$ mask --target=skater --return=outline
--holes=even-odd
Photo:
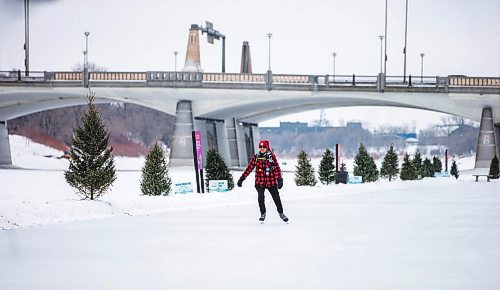
[[[282,173],[275,155],[271,150],[268,140],[261,140],[259,143],[259,150],[260,152],[253,156],[244,172],[237,183],[238,187],[241,187],[243,182],[255,167],[256,168],[255,177],[255,185],[258,195],[258,200],[261,216],[259,219],[262,223],[264,221],[266,216],[265,197],[264,195],[265,189],[268,189],[273,199],[280,217],[283,221],[288,222],[288,219],[283,212],[283,209],[278,189],[281,189],[283,185]]]

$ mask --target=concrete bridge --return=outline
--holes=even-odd
[[[215,146],[231,166],[244,166],[256,150],[256,143],[259,138],[258,122],[292,113],[322,108],[356,106],[390,106],[412,108],[441,112],[464,117],[481,122],[476,163],[477,168],[488,168],[491,158],[499,153],[497,147],[500,137],[500,77],[427,76],[408,78],[379,75],[375,76],[345,75],[296,75],[274,74],[270,71],[265,74],[229,73],[176,72],[150,71],[146,72],[91,72],[84,76],[83,72],[30,72],[29,77],[20,72],[0,72],[0,164],[11,164],[10,150],[7,131],[8,120],[35,112],[85,103],[89,87],[94,91],[98,102],[113,102],[117,101],[137,104],[171,114],[176,116],[170,161],[172,165],[192,165],[191,130],[201,130],[205,146]]]

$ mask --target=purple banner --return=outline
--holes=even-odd
[[[202,170],[203,168],[203,159],[202,152],[203,152],[202,148],[202,144],[201,135],[200,131],[194,131],[195,140],[196,152],[196,157],[198,168],[198,170]]]

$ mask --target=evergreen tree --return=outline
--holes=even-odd
[[[452,162],[451,171],[450,169],[450,174],[456,178],[457,180],[459,176],[459,173],[457,165],[455,160],[453,160]]]
[[[422,170],[423,170],[421,154],[418,149],[415,153],[413,160],[413,164],[417,175],[417,179],[421,179],[423,177]]]
[[[342,162],[340,167],[340,171],[347,171],[346,168],[346,164],[343,162]]]
[[[414,165],[413,161],[412,161],[407,153],[406,153],[404,157],[400,176],[401,180],[416,180],[417,178],[417,174]]]
[[[353,174],[356,176],[362,176],[363,182],[372,182],[378,180],[379,173],[377,169],[376,165],[373,159],[366,150],[365,146],[361,142],[358,152],[355,157]]]
[[[380,174],[383,177],[388,177],[389,181],[399,173],[399,166],[397,153],[394,150],[393,146],[391,145],[389,150],[386,154],[382,163]]]
[[[499,160],[497,156],[495,155],[492,159],[490,165],[489,175],[493,176],[493,179],[498,179],[499,177]]]
[[[432,177],[434,176],[433,167],[431,161],[426,157],[424,161],[423,160],[422,171],[422,177]]]
[[[441,172],[442,170],[442,163],[440,159],[441,158],[439,158],[435,156],[433,158],[433,164],[432,162],[433,168],[433,173],[436,172]]]
[[[205,171],[206,187],[208,190],[209,180],[228,180],[228,189],[231,190],[234,188],[234,183],[232,174],[230,172],[228,167],[223,158],[218,151],[214,147],[210,147],[207,151]]]
[[[304,150],[300,150],[298,157],[298,163],[296,167],[295,176],[295,182],[297,186],[314,186],[317,182],[314,173],[314,169],[311,163],[311,161],[307,154]]]
[[[335,180],[335,165],[334,163],[335,159],[333,153],[328,149],[327,148],[323,155],[320,164],[318,173],[319,175],[319,180],[320,180],[322,184],[326,184],[327,185],[334,182]]]
[[[99,113],[93,104],[96,93],[90,92],[87,97],[88,103],[88,107],[81,119],[82,125],[77,127],[74,131],[71,141],[69,167],[68,171],[64,172],[65,178],[68,184],[76,190],[76,193],[86,199],[90,198],[92,200],[97,199],[106,192],[116,179],[116,173],[114,159],[112,152],[112,147],[108,148],[110,139],[110,135]]]
[[[142,176],[140,184],[142,193],[145,195],[168,195],[171,190],[171,185],[172,183],[169,174],[164,152],[158,143],[155,143],[146,156],[146,161],[144,166],[142,170]]]

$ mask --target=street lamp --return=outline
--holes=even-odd
[[[423,83],[423,69],[424,59],[425,53],[420,53],[421,59],[421,83]]]
[[[267,37],[269,38],[268,47],[269,52],[268,54],[269,60],[268,67],[268,71],[271,71],[271,41],[272,33],[267,33]]]
[[[404,68],[403,79],[403,83],[406,83],[406,67],[407,43],[407,33],[408,7],[408,0],[406,0],[406,6],[405,23],[405,40],[403,52],[404,54]]]
[[[383,35],[379,35],[380,43],[380,71],[381,75],[383,72],[383,68],[382,64],[383,58],[383,42],[382,42],[384,38],[384,36]]]
[[[25,54],[25,75],[29,77],[29,0],[24,0],[24,4],[25,22],[25,42],[24,46]]]
[[[385,36],[384,53],[385,57],[384,64],[384,79],[387,74],[386,70],[387,60],[388,56],[387,58],[387,9],[388,1],[386,0],[385,3],[385,31],[384,38]]]
[[[177,57],[178,51],[174,51],[175,62],[174,67],[174,71],[177,72]]]
[[[86,38],[86,44],[84,54],[84,62],[83,75],[84,87],[88,87],[89,82],[89,78],[88,69],[89,71],[88,64],[88,37],[90,33],[88,32],[84,32],[84,34]]]
[[[88,37],[90,33],[91,32],[84,32],[84,34],[86,38],[86,47],[84,55],[85,55],[84,69],[87,69],[88,71]]]
[[[337,53],[335,52],[332,53],[333,59],[333,81],[335,81],[335,77],[336,71],[335,72],[336,57]]]

